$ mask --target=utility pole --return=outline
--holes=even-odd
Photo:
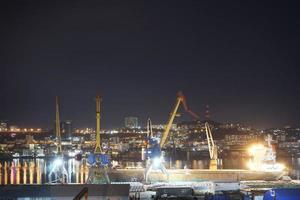
[[[102,152],[101,148],[100,139],[100,106],[101,98],[102,97],[98,96],[96,98],[96,145],[94,153],[100,153]]]
[[[61,154],[62,153],[61,140],[60,124],[59,109],[59,100],[57,95],[56,98],[56,131],[57,147],[57,154]]]
[[[211,119],[210,106],[208,105],[206,105],[205,116],[206,121],[209,121]]]

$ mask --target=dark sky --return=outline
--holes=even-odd
[[[300,22],[299,6],[288,1],[253,2],[203,1],[77,1],[61,2],[27,0],[29,1],[8,1],[0,6],[1,29],[0,36],[0,118],[21,126],[52,127],[55,114],[54,96],[59,94],[61,101],[61,119],[73,119],[76,127],[94,126],[95,103],[94,98],[97,93],[103,96],[102,109],[102,125],[106,128],[123,126],[123,117],[130,115],[138,116],[143,124],[147,116],[152,117],[153,123],[165,123],[175,100],[177,91],[182,90],[185,94],[190,107],[203,118],[206,103],[211,106],[212,119],[219,121],[246,122],[260,128],[290,124],[300,125],[300,82],[299,78]]]

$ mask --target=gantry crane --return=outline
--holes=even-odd
[[[198,119],[200,117],[199,116],[190,110],[187,105],[186,100],[182,92],[178,92],[177,96],[178,94],[177,100],[170,116],[165,129],[162,135],[160,142],[158,144],[158,138],[151,137],[148,142],[147,145],[149,145],[151,150],[151,151],[144,174],[146,182],[148,182],[148,176],[152,168],[161,170],[163,174],[166,174],[169,180],[169,176],[165,167],[163,164],[163,159],[161,150],[163,147],[166,141],[168,136],[175,117],[177,113],[180,103],[182,103],[184,107],[185,111],[192,115],[193,117]],[[152,131],[151,122],[148,121],[148,132],[147,136],[152,135]],[[148,150],[147,148],[147,152],[148,154]]]

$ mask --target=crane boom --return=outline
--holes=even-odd
[[[184,107],[185,111],[195,118],[198,119],[199,119],[199,116],[188,108],[185,97],[182,92],[178,92],[178,97],[179,95],[182,99],[182,103]]]
[[[214,155],[214,150],[215,146],[212,136],[211,130],[209,126],[208,122],[205,122],[205,128],[208,145],[209,153],[211,159],[213,159]]]
[[[190,110],[187,105],[186,100],[182,92],[178,92],[177,96],[178,94],[177,100],[174,107],[172,112],[170,116],[167,124],[162,136],[160,143],[160,147],[161,149],[164,145],[168,136],[173,122],[180,104],[182,101],[185,111],[192,115],[193,117],[198,119],[199,117],[199,116]]]
[[[208,122],[205,122],[205,128],[207,140],[209,153],[210,157],[210,164],[209,168],[212,170],[218,169],[217,168],[217,160],[218,158],[217,147],[214,142],[209,124]]]
[[[170,130],[175,117],[179,106],[181,101],[182,101],[182,99],[179,95],[177,98],[177,101],[173,109],[173,112],[171,114],[167,124],[164,132],[161,139],[160,144],[160,148],[162,148],[165,143]]]
[[[55,120],[56,126],[56,130],[57,146],[57,154],[61,155],[60,154],[62,153],[61,140],[61,135],[60,122],[59,107],[59,99],[57,95],[56,97],[56,122]]]

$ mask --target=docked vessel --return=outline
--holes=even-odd
[[[175,170],[169,169],[167,171],[169,175],[169,181],[166,175],[157,170],[152,171],[149,175],[149,182],[184,181],[200,181],[207,180],[211,181],[230,182],[234,182],[252,180],[278,180],[288,172],[284,171],[271,171],[267,172],[263,171],[241,170],[230,169],[226,170],[187,169],[179,169]],[[113,170],[109,171],[109,175],[112,181],[138,181],[142,182],[144,179],[144,169],[119,169],[117,170]]]

